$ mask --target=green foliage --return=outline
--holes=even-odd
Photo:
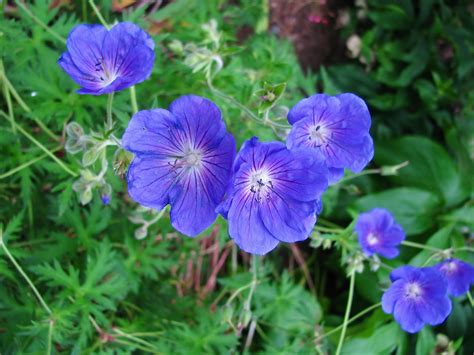
[[[431,265],[440,259],[437,249],[456,248],[455,256],[474,263],[474,256],[464,248],[471,247],[474,228],[473,185],[474,109],[474,24],[466,1],[370,1],[362,17],[351,7],[349,24],[339,30],[342,38],[359,35],[362,45],[357,56],[323,66],[317,73],[302,72],[291,42],[270,33],[268,1],[176,0],[154,11],[151,5],[112,11],[112,1],[95,2],[107,22],[131,20],[150,32],[156,44],[156,61],[151,78],[136,87],[139,109],[165,107],[181,94],[192,93],[207,97],[219,104],[228,127],[239,144],[254,134],[264,140],[285,139],[285,114],[294,103],[320,89],[329,94],[352,92],[366,99],[373,117],[374,161],[360,176],[347,173],[344,182],[330,187],[325,196],[323,213],[309,242],[281,248],[260,260],[253,272],[248,255],[232,249],[223,219],[194,239],[183,237],[170,227],[168,210],[160,214],[137,206],[128,198],[123,177],[131,156],[111,148],[112,134],[120,138],[133,112],[128,89],[115,95],[113,105],[114,130],[104,132],[107,98],[75,94],[77,87],[56,63],[70,29],[80,23],[99,23],[88,1],[55,2],[37,0],[22,6],[3,3],[0,19],[1,101],[0,130],[0,208],[2,240],[53,312],[49,313],[2,248],[0,256],[0,351],[5,354],[46,352],[82,354],[97,353],[269,353],[282,354],[335,353],[348,295],[347,269],[364,269],[357,276],[351,316],[379,302],[382,293],[389,285],[389,269],[403,264]],[[430,354],[436,346],[468,355],[474,348],[474,311],[465,296],[453,302],[453,314],[441,327],[426,328],[417,335],[407,335],[377,307],[348,325],[342,354]],[[432,249],[421,251],[402,246],[400,258],[379,263],[361,256],[353,230],[353,216],[375,207],[387,207],[406,231],[409,239]],[[12,126],[11,113],[15,122],[72,171],[60,167],[41,147]],[[106,207],[99,196],[110,188],[112,199]],[[408,167],[391,168],[408,160]],[[86,135],[91,140],[86,144],[79,140]]]

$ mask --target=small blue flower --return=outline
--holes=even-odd
[[[101,194],[101,199],[103,204],[107,206],[108,205],[110,204],[110,196],[105,194],[103,194],[102,196]]]
[[[358,236],[359,243],[363,251],[368,257],[375,253],[390,259],[391,259],[399,255],[398,245],[405,239],[405,234],[401,226],[395,222],[394,218],[388,210],[379,208],[376,208],[368,212],[360,214],[356,222],[355,229]]]
[[[323,94],[317,94],[302,100],[291,109],[288,115],[288,120],[293,126],[287,140],[287,148],[300,147],[308,147],[316,149],[324,155],[329,171],[329,183],[335,183],[344,175],[344,168],[349,168],[355,173],[359,172],[372,160],[374,152],[373,142],[369,132],[371,124],[371,117],[365,102],[354,94],[346,93],[335,96],[330,96]]]
[[[228,221],[230,235],[239,247],[248,253],[263,255],[275,248],[279,242],[294,242],[306,239],[311,232],[315,224],[317,215],[321,208],[320,198],[328,183],[327,178],[328,172],[322,156],[312,149],[300,148],[288,150],[283,143],[277,142],[262,143],[255,137],[244,143],[234,162],[234,174],[231,185],[227,192],[225,201],[219,206],[218,210]]]
[[[123,22],[116,25],[109,30],[100,25],[88,25],[84,24],[76,26],[70,33],[67,40],[67,52],[63,53],[58,62],[65,72],[70,75],[73,80],[82,87],[77,93],[83,94],[100,95],[125,89],[143,81],[150,76],[155,59],[154,42],[148,34],[133,23]]]
[[[434,267],[441,272],[447,282],[448,286],[448,293],[456,297],[461,295],[469,291],[470,287],[474,282],[474,267],[470,264],[457,259],[448,259],[438,264]]]
[[[127,173],[128,190],[131,197],[141,205],[159,210],[163,209],[167,204],[171,205],[171,222],[175,229],[189,236],[195,236],[212,224],[217,216],[215,209],[222,200],[231,175],[233,161],[235,154],[235,140],[227,131],[218,107],[212,101],[196,96],[181,96],[171,104],[169,110],[159,109],[140,111],[133,116],[123,136],[123,148],[136,154]]]
[[[403,330],[411,333],[415,333],[421,330],[425,324],[436,325],[443,323],[450,313],[452,308],[451,302],[447,294],[447,284],[443,277],[438,271],[433,268],[415,268],[411,266],[403,266],[392,271],[390,277],[393,283],[388,290],[383,294],[382,301],[382,308],[385,313],[392,314]]]

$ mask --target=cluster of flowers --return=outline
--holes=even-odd
[[[171,222],[175,229],[189,236],[195,236],[210,226],[216,218],[218,213],[228,219],[229,234],[242,250],[256,254],[265,254],[276,247],[279,242],[294,242],[306,239],[312,231],[321,208],[321,196],[330,182],[336,182],[342,175],[345,167],[350,167],[354,171],[360,171],[373,156],[373,145],[369,133],[370,117],[365,103],[355,95],[345,94],[334,97],[315,95],[298,103],[289,113],[290,121],[294,124],[286,144],[279,142],[261,142],[255,137],[245,141],[236,156],[234,138],[227,132],[218,107],[209,100],[193,95],[183,96],[172,103],[169,110],[159,109],[141,111],[133,116],[123,136],[122,146],[135,155],[127,175],[129,194],[134,200],[145,206],[159,210],[171,204]]]
[[[436,325],[443,323],[451,312],[452,306],[449,295],[457,297],[467,293],[474,282],[474,266],[455,258],[449,258],[433,266],[417,268],[412,266],[402,266],[392,271],[390,277],[392,284],[382,297],[382,309],[389,314],[393,314],[395,319],[405,331],[412,333],[420,331],[425,324]],[[397,246],[405,239],[405,234],[401,226],[396,223],[390,212],[384,209],[377,208],[359,216],[356,223],[355,230],[358,235],[360,247],[367,256],[377,254],[390,259],[396,257],[399,253]]]
[[[219,108],[210,100],[192,95],[183,96],[174,101],[168,109],[142,110],[133,116],[122,138],[122,147],[135,154],[127,175],[129,195],[143,206],[160,210],[171,204],[170,216],[173,227],[185,235],[195,236],[210,226],[220,214],[228,220],[229,234],[241,249],[254,254],[266,254],[282,242],[294,242],[306,239],[312,231],[322,207],[321,198],[327,187],[341,179],[346,167],[356,173],[361,171],[373,157],[373,142],[369,133],[371,122],[369,111],[363,100],[351,93],[332,96],[318,94],[302,100],[289,111],[288,120],[292,127],[285,144],[281,142],[260,142],[256,136],[245,141],[237,155],[235,140],[227,131]],[[143,81],[151,74],[154,60],[154,42],[143,30],[131,23],[119,23],[109,30],[100,25],[80,25],[71,32],[67,42],[68,51],[61,56],[58,64],[82,87],[78,93],[99,95],[124,89]],[[393,283],[383,296],[382,303],[384,311],[393,314],[404,330],[411,332],[419,331],[425,323],[433,325],[443,322],[451,311],[451,303],[448,294],[458,296],[466,292],[474,281],[474,267],[457,259],[449,259],[433,267],[419,268],[404,266],[393,271],[391,277]],[[374,253],[392,259],[399,254],[397,247],[406,235],[387,210],[376,209],[359,216],[355,229],[362,249],[368,257]]]
[[[369,133],[371,121],[368,109],[363,100],[352,94],[342,94],[334,97],[318,94],[301,101],[289,111],[288,120],[293,126],[285,144],[280,142],[260,142],[255,136],[245,142],[237,155],[234,137],[228,133],[219,108],[210,100],[193,95],[183,96],[174,101],[168,109],[142,110],[133,116],[123,136],[122,147],[136,155],[127,174],[129,195],[143,206],[161,210],[167,205],[171,205],[170,217],[173,227],[185,235],[196,236],[212,224],[219,213],[229,220],[229,234],[242,250],[256,254],[265,254],[276,247],[279,242],[294,242],[306,239],[312,231],[321,208],[321,196],[329,184],[341,178],[346,167],[355,172],[361,171],[373,157],[373,143]],[[154,57],[153,42],[145,32],[131,23],[119,23],[109,30],[97,25],[80,25],[71,32],[67,42],[68,51],[61,56],[59,64],[81,87],[78,93],[99,95],[123,89],[144,80],[150,75]]]

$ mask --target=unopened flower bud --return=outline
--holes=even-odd
[[[243,310],[242,322],[242,326],[243,328],[247,327],[250,322],[252,318],[252,312],[250,310],[246,309]]]
[[[397,165],[389,166],[382,166],[380,170],[380,174],[383,176],[396,175],[398,175],[398,171],[402,168],[408,165],[409,163],[410,162],[406,161],[402,163]]]
[[[148,230],[146,225],[143,225],[143,226],[135,230],[134,236],[137,240],[141,240],[147,237]]]

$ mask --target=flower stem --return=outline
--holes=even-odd
[[[467,297],[471,305],[471,307],[473,307],[474,309],[474,301],[470,292],[469,290],[467,293]]]
[[[120,336],[126,338],[130,339],[130,340],[148,347],[151,349],[157,350],[153,344],[147,341],[133,335],[126,333],[119,329],[114,327],[114,328],[111,329]]]
[[[340,228],[330,228],[319,226],[316,225],[314,228],[315,230],[328,233],[340,233],[344,231],[344,229]]]
[[[337,184],[341,184],[342,183],[365,175],[378,174],[382,171],[379,169],[368,169],[359,173],[348,176],[343,178],[337,182]]]
[[[381,306],[381,303],[378,303],[368,307],[349,319],[347,322],[347,326],[353,322],[368,313],[377,308]],[[339,331],[344,327],[344,323],[322,335],[320,337],[316,338],[316,341],[319,341]]]
[[[354,292],[355,278],[355,272],[353,271],[350,276],[350,282],[348,300],[345,313],[344,320],[342,325],[342,329],[338,344],[337,349],[335,354],[338,355],[341,353],[342,346],[344,341],[344,339],[348,324],[350,312],[351,310]]]
[[[22,164],[21,165],[16,167],[5,173],[0,175],[0,180],[1,180],[18,172],[31,165],[32,165],[48,156],[47,154],[44,154],[40,156]],[[56,152],[62,148],[63,147],[59,146],[51,150],[52,153]]]
[[[52,354],[52,336],[53,332],[54,322],[51,318],[49,321],[48,334],[47,351],[47,353],[48,355]]]
[[[5,80],[3,80],[3,86],[4,96],[7,104],[8,112],[9,117],[10,115],[11,122],[12,132],[16,135],[15,119],[13,109],[12,102],[9,89],[7,84]],[[4,70],[3,63],[0,59],[0,72],[2,76],[2,79],[4,76]]]
[[[113,117],[112,113],[113,103],[114,94],[113,92],[108,95],[107,108],[107,118],[106,127],[107,131],[111,130],[113,127]]]
[[[134,114],[138,112],[138,106],[137,102],[135,86],[131,86],[130,89],[130,95],[131,101],[132,113]]]
[[[209,88],[213,93],[222,98],[226,100],[245,113],[251,118],[257,122],[266,125],[281,128],[290,128],[291,126],[284,124],[277,123],[269,120],[263,120],[255,114],[248,108],[232,97],[222,92],[213,86],[211,79],[210,79],[209,74],[207,82]]]
[[[16,123],[14,123],[16,127],[21,133],[42,150],[58,164],[64,170],[72,176],[77,178],[78,174],[70,169],[47,148],[33,137],[19,125]],[[8,120],[11,122],[9,116],[4,112],[0,110],[0,115],[2,115]]]
[[[3,231],[0,227],[0,245],[4,251],[7,256],[13,264],[17,270],[23,277],[27,282],[43,307],[45,309],[49,316],[52,316],[53,314],[51,310],[44,300],[39,292],[36,288],[33,283],[9,251],[3,240]]]
[[[107,30],[111,28],[110,27],[103,17],[96,5],[95,6],[94,0],[89,0],[89,3],[97,17],[101,23]]]
[[[438,248],[422,244],[414,242],[408,241],[402,241],[402,243],[400,244],[407,246],[415,248],[427,250],[435,252],[440,252],[444,250]]]
[[[16,0],[15,1],[15,2],[35,23],[41,27],[53,37],[64,44],[66,44],[66,39],[53,30],[35,16],[25,5],[22,1]]]

